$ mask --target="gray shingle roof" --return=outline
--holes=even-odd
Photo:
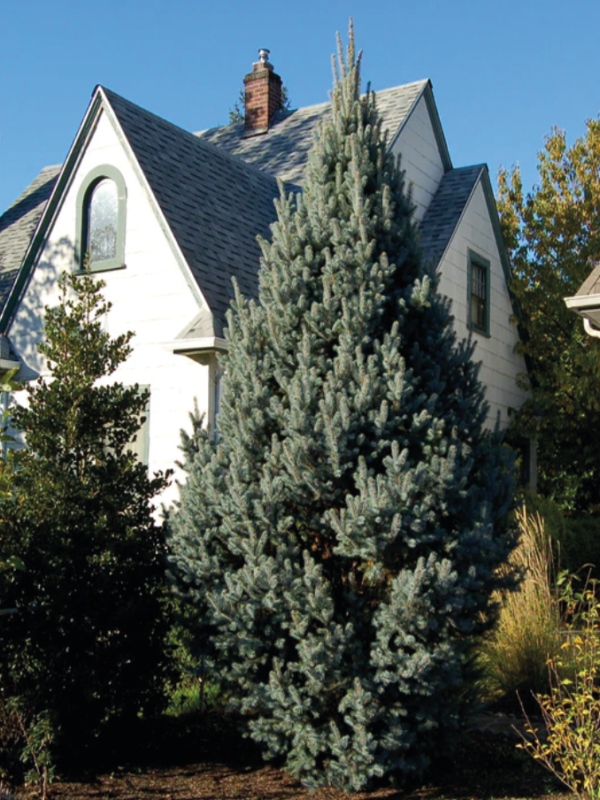
[[[214,336],[222,336],[226,312],[233,296],[232,277],[236,278],[242,292],[248,296],[256,296],[260,251],[256,236],[269,237],[269,225],[276,218],[273,200],[278,194],[276,180],[206,141],[144,110],[108,90],[102,89],[118,120],[194,276],[214,316]]]
[[[425,214],[420,227],[420,238],[421,246],[424,256],[433,268],[437,268],[448,246],[470,197],[481,175],[486,169],[485,164],[453,169],[445,173],[430,205]]]
[[[43,169],[27,188],[0,218],[0,308],[2,307],[11,289],[33,235],[60,171],[60,166],[52,166]]]
[[[594,268],[586,280],[574,296],[582,298],[583,297],[596,295],[600,294],[600,263],[594,267]]]
[[[223,336],[226,313],[233,295],[232,280],[234,276],[245,296],[257,296],[260,249],[255,236],[270,237],[269,225],[275,218],[273,200],[278,194],[275,176],[294,186],[300,183],[317,124],[330,112],[330,103],[299,109],[279,121],[264,135],[243,138],[243,123],[192,134],[147,111],[104,88],[99,88],[113,111],[212,314],[203,309],[201,317],[203,335]],[[6,298],[61,168],[51,167],[43,171],[23,194],[0,219],[0,301]],[[427,256],[437,264],[447,246],[481,170],[482,166],[453,170],[446,174],[422,223],[422,244]],[[429,82],[420,81],[377,93],[377,102],[390,136],[396,134]]]
[[[330,112],[330,102],[299,109],[290,113],[273,125],[267,133],[244,138],[244,123],[239,123],[203,131],[195,134],[204,141],[208,141],[229,152],[253,164],[262,171],[276,176],[288,183],[296,185],[300,183],[316,127]],[[414,103],[428,84],[426,79],[375,93],[377,106],[383,117],[384,128],[393,136],[407,117]]]

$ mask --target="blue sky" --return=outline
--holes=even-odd
[[[585,119],[597,116],[600,109],[600,3],[596,0],[503,0],[502,4],[479,0],[361,0],[278,0],[223,0],[219,3],[202,0],[106,0],[96,3],[83,0],[0,0],[0,211],[5,209],[45,165],[63,162],[96,84],[100,83],[190,131],[227,123],[229,111],[261,46],[271,49],[271,61],[287,86],[293,108],[325,101],[331,86],[331,59],[338,30],[346,37],[349,16],[354,17],[357,43],[364,51],[363,77],[375,90],[430,77],[455,167],[486,161],[494,178],[499,166],[520,162],[527,189],[536,181],[536,156],[553,124],[565,129],[570,143],[585,130]]]

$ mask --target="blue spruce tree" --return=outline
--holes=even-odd
[[[457,343],[447,302],[437,293],[435,277],[423,267],[410,199],[382,128],[373,93],[360,97],[360,66],[351,32],[346,58],[340,47],[330,117],[317,132],[300,195],[280,198],[271,242],[264,242],[258,301],[249,303],[239,295],[229,317],[229,348],[218,438],[200,432],[184,441],[187,479],[171,522],[172,573],[180,591],[195,611],[199,644],[210,651],[217,678],[227,686],[254,739],[263,745],[266,757],[284,757],[287,769],[309,786],[328,784],[357,791],[379,776],[421,774],[461,721],[466,656],[474,637],[486,629],[495,614],[490,593],[500,585],[495,571],[514,543],[506,518],[514,494],[511,463],[497,436],[483,430],[486,408],[470,344]]]

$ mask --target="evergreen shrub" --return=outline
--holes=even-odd
[[[329,784],[357,791],[385,774],[405,777],[422,773],[434,756],[450,747],[464,711],[465,659],[474,638],[488,628],[494,616],[493,592],[512,579],[496,572],[514,544],[507,516],[513,497],[513,460],[497,434],[485,431],[486,407],[471,344],[457,342],[447,302],[436,292],[436,277],[422,263],[411,199],[384,132],[373,93],[360,96],[360,64],[351,34],[346,60],[340,46],[330,117],[320,126],[308,162],[301,194],[280,197],[271,242],[264,241],[258,301],[247,301],[238,294],[229,318],[225,381],[217,435],[202,431],[196,417],[193,436],[183,438],[187,479],[170,520],[173,579],[195,613],[195,634],[213,663],[215,673],[267,757],[284,757],[287,769],[309,786]]]
[[[129,446],[142,422],[148,394],[138,388],[109,380],[129,354],[131,333],[112,338],[104,332],[103,320],[110,307],[102,298],[102,284],[88,275],[61,277],[62,303],[45,311],[45,339],[38,349],[46,357],[51,379],[40,378],[27,387],[28,404],[13,411],[13,425],[24,435],[25,446],[14,454],[13,497],[2,497],[0,511],[3,551],[20,555],[25,569],[4,574],[0,606],[18,607],[19,613],[0,622],[0,684],[5,698],[15,697],[27,716],[47,712],[59,744],[72,757],[85,742],[89,743],[109,720],[135,718],[139,713],[159,710],[165,703],[164,687],[171,670],[166,640],[170,624],[164,578],[165,548],[163,533],[153,518],[151,502],[166,485],[165,475],[148,476],[147,467],[139,462]]]

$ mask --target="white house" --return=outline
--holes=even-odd
[[[568,308],[579,314],[583,319],[585,331],[591,336],[596,338],[600,338],[600,264],[597,264],[592,270],[588,277],[576,294],[572,297],[565,298],[565,302]]]
[[[246,79],[246,121],[196,134],[187,132],[100,86],[94,91],[91,102],[63,166],[45,168],[0,219],[0,369],[17,362],[25,379],[44,372],[45,367],[36,350],[43,331],[43,307],[57,303],[57,276],[64,270],[81,270],[83,252],[92,251],[92,268],[106,283],[105,295],[113,305],[105,325],[112,336],[131,329],[135,334],[133,354],[115,376],[126,384],[138,383],[150,389],[150,404],[141,451],[151,471],[172,467],[179,454],[180,429],[187,426],[195,397],[210,421],[214,418],[219,392],[218,353],[225,348],[225,314],[232,296],[232,276],[248,296],[256,295],[260,252],[256,239],[257,233],[268,238],[278,177],[291,189],[300,186],[315,126],[329,111],[329,103],[280,114],[281,81],[263,52]],[[519,337],[507,285],[509,269],[486,165],[453,168],[429,80],[424,80],[377,92],[377,99],[393,152],[402,155],[402,164],[411,187],[425,255],[441,272],[440,290],[451,299],[458,336],[473,335],[489,406],[489,424],[507,425],[511,414],[526,398],[515,382],[526,366],[514,349]],[[172,487],[163,499],[168,503],[176,489]]]

